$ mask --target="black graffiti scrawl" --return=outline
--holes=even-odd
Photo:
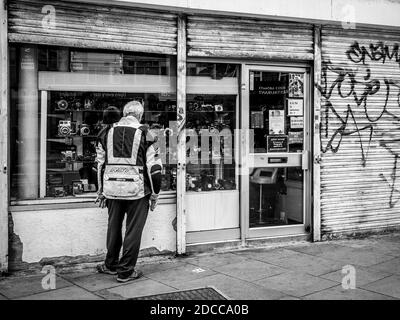
[[[321,144],[321,153],[329,152],[338,153],[344,140],[351,137],[353,141],[359,148],[361,155],[361,164],[364,168],[368,160],[368,153],[372,145],[382,148],[388,152],[393,158],[393,169],[389,179],[382,174],[380,176],[391,189],[389,204],[392,208],[400,198],[400,191],[395,187],[397,175],[397,165],[400,154],[400,65],[399,44],[379,42],[364,46],[356,42],[343,51],[346,63],[334,63],[325,60],[322,68],[321,83],[318,87],[322,96],[321,124],[320,128]],[[397,70],[396,74],[386,72],[385,70]],[[395,64],[396,68],[385,68],[390,64]],[[388,129],[387,123],[391,123],[391,127]],[[393,137],[394,133],[398,137]]]

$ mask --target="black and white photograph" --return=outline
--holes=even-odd
[[[400,300],[400,89],[400,0],[110,0],[0,0],[0,308],[11,300],[94,300],[136,307],[136,319],[247,318],[268,309],[272,301],[289,311],[285,305],[307,300],[350,301]]]

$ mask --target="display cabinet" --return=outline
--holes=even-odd
[[[236,95],[196,95],[192,94],[187,96],[187,121],[186,125],[187,135],[187,162],[186,191],[193,191],[235,190],[237,187],[235,172],[235,164],[234,149],[235,140],[234,136],[237,118],[236,113]]]
[[[45,165],[42,169],[41,186],[41,197],[88,197],[97,191],[96,145],[98,134],[105,126],[103,122],[103,114],[105,109],[110,106],[117,107],[122,116],[123,107],[128,101],[137,100],[142,102],[145,108],[142,124],[147,125],[154,135],[165,136],[165,131],[168,127],[170,122],[176,120],[176,99],[174,95],[154,93],[147,93],[141,94],[135,93],[113,92],[48,91],[42,94],[42,101],[43,115],[47,114],[46,121],[42,122],[43,133],[42,138],[46,151],[42,156],[46,158]],[[176,190],[176,168],[174,164],[170,164],[170,158],[168,152],[169,139],[161,139],[164,163],[162,179],[162,191]]]

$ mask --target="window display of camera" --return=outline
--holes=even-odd
[[[77,158],[76,153],[76,152],[71,150],[61,151],[62,159],[62,161],[65,162],[69,162],[76,161]]]
[[[76,123],[69,120],[60,120],[58,126],[58,135],[64,137],[66,137],[77,134],[76,133]]]
[[[236,106],[236,96],[232,95],[187,95],[187,117],[186,126],[187,144],[190,140],[190,146],[187,150],[186,185],[186,190],[197,192],[225,190],[235,190],[237,186],[235,171],[234,147],[235,143],[234,138],[234,131],[237,125]],[[202,147],[202,143],[209,135],[208,145]],[[192,135],[197,137],[192,139]]]
[[[91,132],[90,127],[90,126],[86,124],[82,124],[80,125],[80,129],[79,131],[81,136],[86,136],[90,135]]]
[[[168,94],[146,94],[111,92],[89,92],[49,91],[48,95],[47,124],[47,155],[46,178],[47,183],[46,196],[51,197],[84,196],[91,192],[96,191],[97,181],[96,149],[97,137],[100,131],[107,126],[103,122],[104,111],[110,106],[115,107],[122,112],[124,105],[128,102],[134,100],[141,101],[144,105],[143,124],[156,131],[169,128],[171,121],[176,121],[176,99],[174,95]],[[169,140],[166,136],[167,146],[162,150],[167,150],[165,157],[168,162],[164,164],[161,191],[176,191],[176,164],[168,164],[171,160],[169,152],[176,154],[176,150],[168,150]],[[173,134],[172,130],[165,130],[165,136]]]

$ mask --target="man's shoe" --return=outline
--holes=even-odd
[[[96,267],[98,272],[101,273],[105,274],[116,275],[118,271],[110,269],[104,264],[99,264],[101,265],[97,265],[97,267]]]
[[[120,274],[117,278],[117,281],[122,283],[126,283],[126,282],[135,280],[143,276],[143,275],[142,271],[138,270],[134,270],[132,274],[129,276],[125,277],[121,275]]]

